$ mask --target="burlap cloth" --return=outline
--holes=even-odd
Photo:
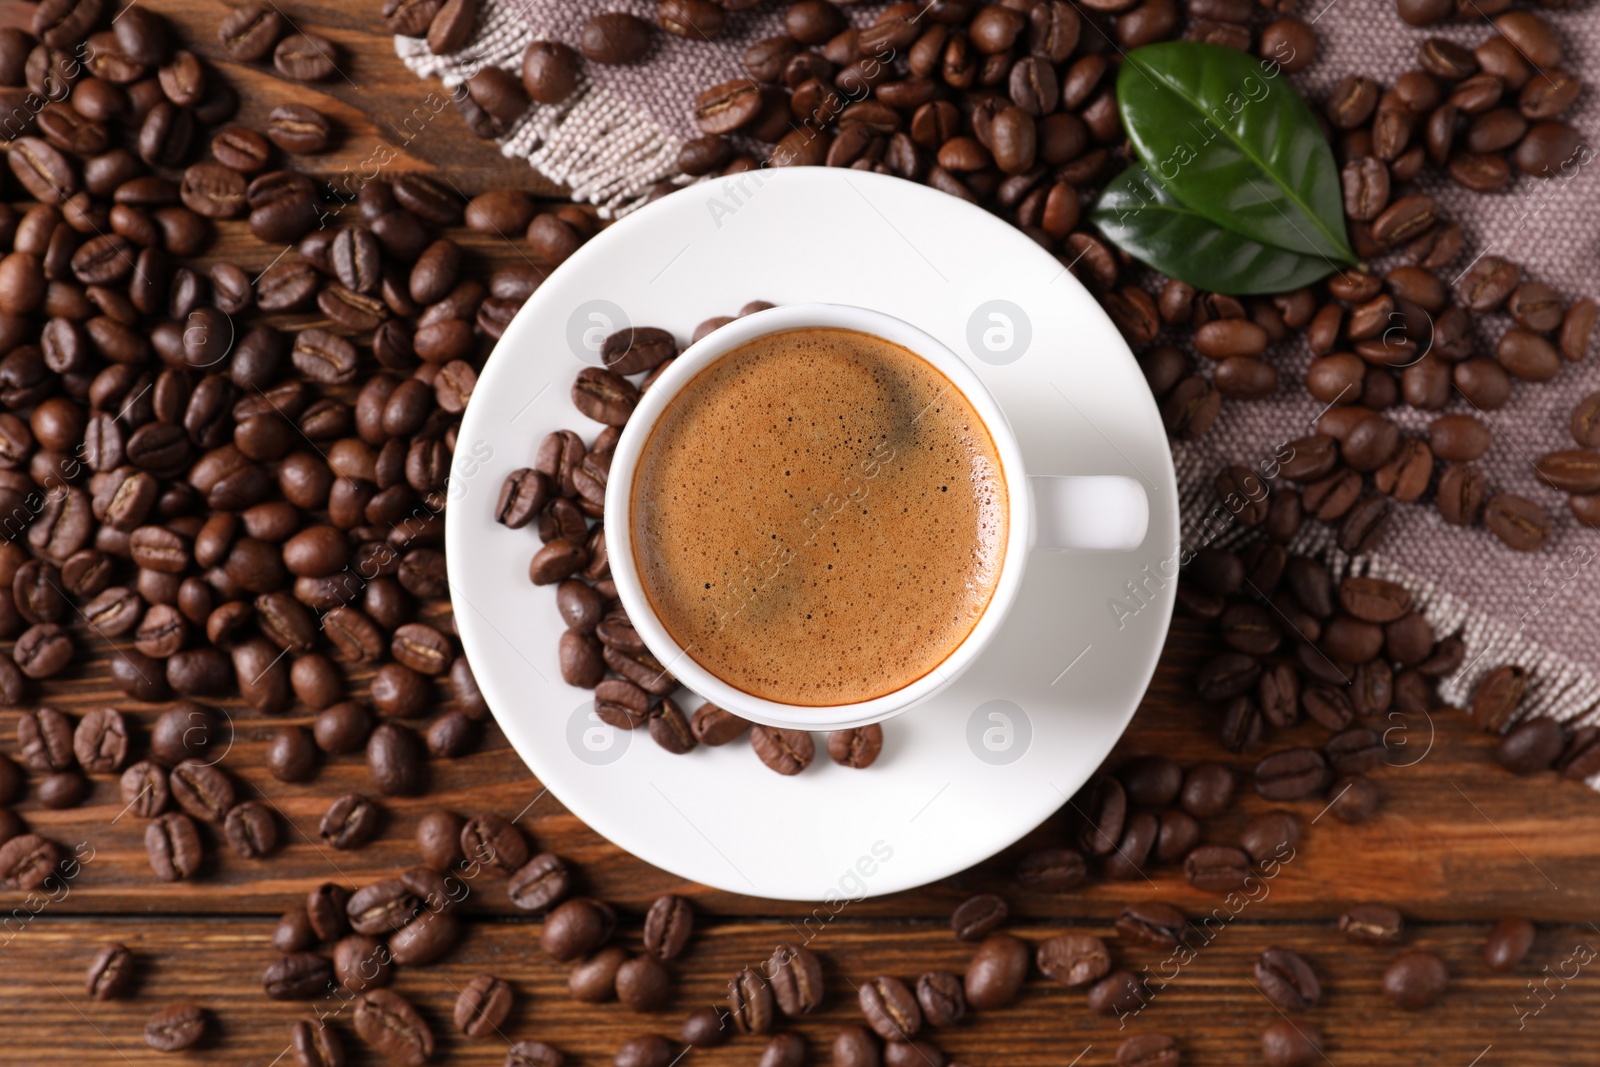
[[[1391,576],[1410,587],[1440,635],[1459,632],[1467,646],[1466,666],[1440,686],[1445,700],[1466,706],[1478,679],[1495,665],[1520,662],[1532,676],[1521,714],[1550,714],[1571,722],[1600,721],[1600,538],[1569,515],[1564,496],[1536,483],[1531,462],[1545,452],[1573,446],[1568,429],[1569,412],[1580,398],[1600,388],[1600,357],[1593,353],[1584,363],[1567,366],[1553,383],[1518,384],[1508,405],[1484,416],[1494,429],[1494,444],[1479,464],[1495,488],[1522,494],[1548,508],[1556,531],[1543,551],[1525,554],[1509,551],[1481,526],[1465,530],[1442,524],[1431,504],[1402,505],[1394,528],[1375,554],[1350,561],[1331,546],[1329,530],[1312,523],[1295,548],[1323,553],[1338,571]],[[581,89],[563,106],[535,106],[501,142],[505,155],[525,157],[540,172],[608,211],[626,210],[659,180],[685,181],[672,165],[681,142],[698,134],[690,117],[694,97],[702,88],[744,75],[741,57],[748,43],[782,32],[782,4],[775,1],[729,17],[723,35],[709,43],[659,34],[644,64],[619,68],[589,66]],[[1467,252],[1444,272],[1451,280],[1483,252],[1507,257],[1569,299],[1600,293],[1600,154],[1592,146],[1569,177],[1549,181],[1518,177],[1506,193],[1472,194],[1431,172],[1419,183],[1466,232]],[[1298,389],[1310,354],[1298,338],[1272,352],[1285,385],[1269,401],[1227,401],[1216,425],[1201,442],[1174,444],[1186,524],[1195,524],[1216,502],[1210,479],[1224,461],[1254,466],[1270,459],[1276,444],[1304,435],[1322,406]],[[1301,16],[1315,24],[1320,58],[1295,81],[1310,100],[1319,104],[1345,72],[1366,72],[1385,84],[1416,64],[1417,46],[1429,36],[1442,36],[1472,47],[1494,32],[1487,20],[1418,30],[1401,22],[1391,0],[1302,0]],[[434,57],[420,39],[396,37],[396,51],[412,70],[452,88],[484,63],[519,71],[525,45],[538,38],[576,43],[583,21],[602,10],[628,10],[654,23],[656,0],[485,0],[478,30],[460,54]],[[1561,33],[1567,65],[1589,84],[1564,118],[1580,130],[1586,145],[1599,146],[1600,10],[1541,11]],[[1495,315],[1480,320],[1477,353],[1488,354],[1509,321]],[[1423,433],[1434,414],[1398,408],[1390,413],[1408,432]],[[846,8],[858,25],[871,21],[882,3]],[[1458,394],[1446,411],[1473,410]]]

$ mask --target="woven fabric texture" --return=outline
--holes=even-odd
[[[1600,356],[1592,351],[1586,362],[1567,366],[1553,383],[1518,384],[1505,408],[1478,415],[1491,425],[1495,442],[1480,464],[1494,488],[1523,494],[1544,506],[1554,518],[1554,535],[1539,553],[1508,551],[1483,528],[1460,529],[1444,524],[1430,505],[1401,505],[1392,531],[1375,554],[1346,560],[1322,528],[1305,531],[1300,548],[1325,554],[1338,572],[1393,577],[1409,586],[1440,634],[1461,633],[1468,647],[1466,667],[1440,686],[1444,700],[1467,705],[1478,678],[1496,665],[1521,662],[1532,674],[1522,714],[1552,714],[1570,721],[1600,720],[1600,538],[1569,515],[1563,495],[1537,484],[1532,461],[1543,453],[1572,446],[1567,419],[1576,402],[1600,388]],[[643,64],[625,67],[587,66],[575,97],[558,107],[535,106],[502,141],[503,150],[610,212],[625,210],[660,180],[678,180],[673,163],[679,144],[696,135],[691,116],[694,98],[703,88],[744,75],[740,58],[749,43],[782,32],[781,4],[730,15],[724,33],[712,42],[683,40],[660,32]],[[1451,282],[1479,256],[1494,253],[1521,264],[1529,278],[1549,283],[1567,299],[1600,295],[1600,106],[1594,84],[1600,77],[1600,11],[1593,6],[1542,12],[1563,37],[1566,65],[1589,84],[1564,119],[1580,130],[1585,147],[1561,176],[1543,180],[1520,176],[1500,195],[1471,194],[1430,171],[1419,184],[1464,231],[1468,250],[1443,273]],[[1319,34],[1319,59],[1294,81],[1318,105],[1346,72],[1365,72],[1384,84],[1416,65],[1417,48],[1431,35],[1474,46],[1495,32],[1488,19],[1418,30],[1401,22],[1391,0],[1304,0],[1301,14]],[[1322,406],[1298,389],[1311,354],[1298,339],[1271,352],[1284,384],[1269,401],[1227,401],[1216,425],[1202,441],[1175,445],[1185,519],[1196,523],[1215,503],[1211,477],[1223,463],[1266,463],[1280,443],[1305,435]],[[654,22],[655,0],[485,0],[478,30],[460,54],[434,57],[420,39],[396,37],[396,51],[414,72],[453,87],[484,62],[519,70],[523,48],[537,38],[577,43],[582,22],[600,11],[626,10]],[[1503,315],[1479,318],[1476,353],[1487,355],[1509,322]],[[1424,434],[1433,414],[1398,408],[1389,414],[1409,433]],[[846,9],[858,24],[868,22],[883,5],[869,2]],[[1457,393],[1445,411],[1473,411]]]

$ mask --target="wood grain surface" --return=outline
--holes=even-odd
[[[389,816],[379,839],[358,851],[330,852],[315,839],[318,820],[334,796],[371,787],[361,756],[327,760],[313,782],[290,786],[268,777],[260,762],[273,728],[309,716],[261,717],[226,701],[235,736],[224,766],[282,815],[282,847],[266,861],[236,859],[208,829],[208,865],[198,880],[169,886],[153,878],[144,855],[142,820],[123,814],[115,779],[100,776],[87,803],[69,811],[44,811],[31,794],[17,808],[31,827],[91,857],[57,900],[0,892],[0,1064],[76,1063],[290,1063],[288,1023],[320,1009],[341,1032],[356,1064],[369,1063],[337,998],[311,1005],[268,1001],[260,990],[276,916],[324,880],[357,887],[416,863],[415,821],[433,808],[513,815],[539,848],[565,856],[581,869],[583,890],[619,906],[622,945],[638,948],[643,910],[663,891],[690,896],[700,917],[696,939],[671,969],[679,980],[668,1010],[639,1017],[615,1005],[580,1006],[565,996],[565,970],[538,951],[539,920],[511,907],[504,884],[487,875],[471,884],[464,941],[437,966],[400,971],[395,987],[419,1004],[440,1041],[435,1063],[502,1064],[510,1041],[536,1037],[562,1048],[571,1064],[603,1065],[623,1039],[643,1032],[674,1034],[685,1010],[721,1000],[728,976],[767,957],[776,941],[805,936],[826,961],[829,996],[823,1011],[798,1023],[819,1065],[838,1025],[859,1020],[851,986],[874,975],[962,969],[972,950],[948,932],[949,909],[973,891],[1001,892],[1013,908],[1013,932],[1034,941],[1068,929],[1108,936],[1119,965],[1161,973],[1162,954],[1117,942],[1110,926],[1128,900],[1169,900],[1196,917],[1222,906],[1171,869],[1150,869],[1146,878],[1054,894],[1016,890],[1011,874],[1023,851],[1071,839],[1071,818],[1062,812],[1002,855],[933,887],[850,904],[824,921],[812,907],[747,898],[684,883],[611,847],[545,793],[492,726],[473,756],[432,763],[429,796],[384,801]],[[1315,964],[1325,989],[1321,1005],[1293,1020],[1324,1030],[1328,1064],[1570,1064],[1591,1060],[1600,981],[1589,962],[1600,939],[1600,801],[1584,786],[1555,778],[1516,779],[1492,765],[1489,740],[1447,708],[1428,721],[1406,721],[1397,765],[1374,773],[1384,804],[1374,822],[1351,827],[1321,813],[1323,800],[1281,805],[1300,813],[1305,834],[1295,856],[1124,1029],[1088,1013],[1084,995],[1034,977],[1017,1005],[934,1035],[939,1046],[968,1065],[1110,1064],[1124,1036],[1158,1030],[1178,1036],[1189,1064],[1259,1063],[1258,1033],[1281,1016],[1252,986],[1251,961],[1269,944],[1295,948]],[[319,107],[341,125],[338,148],[307,166],[333,181],[386,147],[385,173],[436,172],[467,194],[508,183],[545,196],[560,192],[471,135],[448,107],[419,127],[413,117],[432,91],[400,65],[378,18],[379,0],[301,0],[286,10],[299,27],[331,37],[341,48],[339,77],[313,88],[282,81],[267,67],[228,62],[213,43],[226,7],[203,0],[142,0],[166,16],[240,91],[245,124],[292,99]],[[1272,807],[1247,788],[1255,754],[1235,757],[1217,743],[1215,715],[1192,696],[1192,671],[1215,647],[1200,627],[1178,621],[1152,688],[1117,754],[1162,753],[1187,763],[1215,758],[1237,769],[1244,785],[1231,811],[1208,826],[1207,840],[1230,843],[1248,817]],[[1394,1011],[1378,993],[1381,971],[1401,950],[1347,945],[1332,928],[1343,908],[1364,900],[1394,903],[1411,922],[1404,946],[1437,950],[1449,963],[1452,985],[1440,1004],[1414,1015]],[[162,707],[126,701],[108,680],[104,646],[85,638],[70,676],[49,683],[48,702],[72,713],[113,704],[148,728]],[[457,990],[480,971],[512,981],[518,1002],[501,1036],[469,1042],[448,1021]],[[142,1043],[143,1021],[163,1003],[198,1002],[213,1019],[207,1045],[185,1054],[155,1054]],[[129,1000],[99,1004],[83,994],[83,971],[101,943],[119,939],[137,952],[139,980]],[[1514,974],[1491,975],[1480,946],[1490,923],[1510,913],[1539,921],[1535,949]],[[456,233],[474,274],[532,259],[523,241]],[[226,222],[209,257],[261,269],[277,254]],[[690,1063],[755,1064],[761,1042],[743,1037],[719,1049],[691,1051]],[[0,25],[28,25],[33,4],[0,0]],[[18,708],[0,709],[0,749],[14,753]],[[1303,725],[1273,742],[1320,744],[1321,730]],[[448,625],[448,604],[432,604],[424,615]],[[353,675],[352,693],[364,695],[366,677]]]

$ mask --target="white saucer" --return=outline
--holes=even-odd
[[[1178,512],[1173,464],[1156,406],[1125,343],[1091,296],[1055,259],[998,217],[930,188],[875,174],[826,168],[795,168],[735,177],[683,189],[602,231],[550,277],[518,313],[482,373],[459,434],[447,513],[447,555],[457,626],[480,687],[508,738],[534,773],[573,813],[622,848],[684,879],[746,895],[797,900],[839,900],[894,892],[949,876],[1003,849],[1060,808],[1098,766],[1128,723],[1154,671],[1174,601]],[[571,405],[570,384],[606,334],[627,324],[667,327],[685,344],[697,324],[757,299],[785,304],[820,300],[874,308],[916,324],[965,357],[1005,409],[1032,474],[1126,474],[1144,482],[1150,501],[1150,532],[1141,550],[1123,555],[1039,555],[1010,617],[986,654],[951,689],[885,726],[883,755],[866,771],[833,765],[818,734],[818,760],[798,777],[780,777],[761,764],[746,741],[672,756],[641,730],[628,734],[593,720],[589,694],[562,683],[555,654],[562,628],[551,589],[532,586],[526,567],[539,542],[531,527],[512,531],[493,522],[493,509],[505,474],[526,465],[548,431],[572,427],[588,440],[599,430]],[[701,700],[680,691],[679,704],[690,713]]]

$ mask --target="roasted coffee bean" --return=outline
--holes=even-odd
[[[1578,157],[1582,144],[1580,134],[1573,126],[1561,121],[1541,121],[1533,124],[1517,145],[1513,154],[1513,161],[1522,172],[1535,176],[1548,176],[1565,167],[1571,166]]]
[[[66,631],[56,624],[40,623],[31,627],[20,635],[13,646],[12,657],[20,671],[29,678],[38,680],[53,677],[67,666],[74,654],[72,639]]]
[[[315,773],[317,765],[316,746],[311,733],[302,726],[287,726],[279,729],[274,735],[268,749],[266,760],[268,768],[275,778],[287,782],[301,782],[309,780]]]
[[[134,985],[136,965],[133,953],[123,944],[111,943],[101,949],[89,966],[86,977],[86,990],[93,999],[103,1001],[119,999],[125,996]]]
[[[346,794],[335,800],[322,817],[319,833],[325,843],[337,849],[352,849],[360,847],[376,836],[381,818],[380,810],[374,802],[357,794]]]
[[[1378,811],[1379,796],[1378,787],[1365,777],[1343,777],[1333,784],[1333,800],[1328,801],[1328,809],[1338,821],[1353,824],[1369,821]]]
[[[207,1017],[202,1009],[192,1004],[183,1003],[166,1006],[150,1017],[143,1028],[146,1044],[159,1051],[172,1052],[192,1048],[203,1039],[207,1026]]]
[[[1512,377],[1534,381],[1548,381],[1558,373],[1562,365],[1561,353],[1546,337],[1522,327],[1512,327],[1503,334],[1495,349],[1495,359]]]
[[[146,761],[142,761],[129,767],[122,775],[120,781],[120,791],[123,805],[130,812],[142,818],[152,818],[164,811],[170,798],[167,773],[159,765]]]
[[[1538,459],[1535,463],[1535,473],[1539,480],[1555,489],[1571,494],[1588,494],[1600,492],[1600,454],[1587,449],[1573,449],[1548,453]]]
[[[1079,988],[1102,979],[1111,969],[1111,957],[1104,942],[1096,937],[1078,934],[1062,934],[1041,943],[1036,954],[1036,964],[1040,972],[1053,980],[1073,988]]]
[[[528,861],[528,846],[522,832],[510,821],[495,813],[482,813],[468,818],[461,832],[461,848],[468,860],[482,865],[489,871],[508,878]]]
[[[1546,717],[1537,717],[1523,720],[1504,735],[1494,753],[1496,762],[1513,774],[1526,775],[1549,769],[1565,747],[1567,738],[1565,728],[1556,720]]]
[[[930,971],[919,976],[916,983],[916,996],[924,1018],[928,1025],[941,1028],[954,1025],[964,1018],[967,1009],[963,981],[956,975],[947,971]]]
[[[265,129],[266,136],[280,149],[291,154],[315,154],[324,151],[329,145],[332,134],[331,124],[325,116],[309,106],[291,103],[275,107],[268,118]]]
[[[1403,918],[1397,910],[1387,905],[1369,904],[1354,906],[1342,914],[1338,921],[1338,928],[1347,939],[1357,943],[1375,945],[1391,945],[1399,943],[1404,927]]]
[[[434,1050],[434,1037],[427,1023],[408,1001],[386,988],[364,992],[355,1003],[354,1022],[356,1031],[367,1044],[392,1062],[419,1066],[431,1058]]]
[[[250,63],[265,58],[288,29],[288,22],[278,10],[267,5],[248,4],[231,11],[223,21],[218,33],[218,38],[228,57]]]
[[[1455,525],[1469,525],[1477,521],[1483,509],[1487,492],[1484,476],[1469,464],[1454,464],[1447,468],[1441,475],[1436,491],[1436,497],[1441,517],[1445,522]]]
[[[617,999],[629,1010],[642,1013],[659,1010],[665,1004],[670,992],[670,976],[663,964],[652,956],[638,956],[625,961],[618,968],[615,981]]]
[[[1116,1057],[1119,1067],[1177,1067],[1183,1061],[1175,1038],[1165,1034],[1152,1033],[1138,1035],[1123,1040],[1117,1050]]]
[[[884,1043],[883,1062],[886,1067],[926,1067],[926,1065],[946,1065],[949,1061],[944,1052],[930,1041],[923,1037],[909,1041],[895,1040]],[[795,1063],[802,1063],[803,1059],[795,1059]]]
[[[291,1024],[291,1046],[295,1051],[298,1063],[303,1067],[337,1067],[346,1062],[346,1053],[336,1030],[320,1019],[301,1019]]]
[[[1180,439],[1191,440],[1204,436],[1214,422],[1220,410],[1221,394],[1215,390],[1207,379],[1199,376],[1191,376],[1180,381],[1167,396],[1160,406],[1163,421],[1169,433]]]
[[[606,65],[624,65],[638,62],[650,48],[651,36],[649,24],[630,14],[619,12],[608,12],[593,17],[584,23],[580,31],[579,48],[589,61]]]
[[[1270,1067],[1309,1067],[1323,1061],[1323,1041],[1320,1031],[1313,1025],[1303,1021],[1291,1022],[1285,1019],[1271,1024],[1261,1035],[1262,1057]]]
[[[1254,817],[1240,833],[1239,845],[1257,865],[1264,865],[1273,859],[1284,863],[1293,858],[1300,831],[1298,818],[1292,812],[1270,811]]]
[[[394,963],[404,966],[420,966],[438,959],[450,950],[459,938],[459,922],[454,915],[443,911],[424,910],[421,914],[389,938],[389,951]]]
[[[34,712],[25,712],[19,718],[17,724],[18,749],[24,763],[34,772],[47,773],[66,770],[72,767],[75,759],[73,722],[66,714],[50,707],[43,707]]]
[[[576,1000],[586,1003],[604,1003],[615,999],[617,995],[617,975],[622,966],[632,958],[628,951],[618,946],[612,946],[601,949],[575,965],[569,973],[567,985],[569,994]]]
[[[1191,768],[1185,776],[1179,802],[1184,810],[1199,819],[1213,818],[1227,810],[1232,800],[1235,784],[1232,771],[1222,765],[1214,763],[1204,763]]]
[[[1160,902],[1142,902],[1130,905],[1123,910],[1115,924],[1119,935],[1135,943],[1161,949],[1172,949],[1187,941],[1189,932],[1188,920],[1180,910],[1172,905]]]
[[[586,368],[580,372],[572,390],[573,402],[583,414],[605,424],[620,426],[626,422],[638,401],[638,391],[630,382],[615,373],[597,368]]]
[[[1161,756],[1138,757],[1123,764],[1118,773],[1130,802],[1145,807],[1164,807],[1176,799],[1183,784],[1183,769],[1173,761]]]
[[[1357,619],[1379,624],[1392,622],[1402,617],[1410,609],[1411,597],[1409,591],[1397,583],[1377,578],[1351,576],[1344,579],[1339,586],[1339,601],[1344,610]]]
[[[1550,536],[1552,522],[1544,509],[1537,504],[1518,495],[1507,493],[1500,493],[1493,496],[1484,504],[1484,524],[1503,544],[1516,551],[1529,552],[1536,551],[1543,546]]]
[[[1280,472],[1284,477],[1296,482],[1314,482],[1330,473],[1339,460],[1339,442],[1327,434],[1317,434],[1291,441],[1287,448],[1292,451],[1290,456],[1281,463]],[[1339,393],[1343,393],[1346,389],[1340,388]]]
[[[677,1051],[667,1039],[659,1035],[652,1034],[632,1038],[622,1043],[612,1060],[613,1067],[669,1067]],[[537,1064],[554,1063],[559,1067],[560,1060],[534,1060],[528,1061]],[[523,1044],[538,1045],[537,1041]]]
[[[273,851],[277,843],[277,825],[269,807],[257,801],[251,800],[234,805],[227,813],[224,822],[224,832],[229,845],[240,858],[249,859],[259,858]]]
[[[1299,799],[1319,792],[1327,786],[1331,777],[1327,762],[1322,753],[1314,749],[1300,748],[1284,750],[1268,756],[1257,764],[1254,773],[1257,793],[1271,800],[1286,800]]]
[[[339,71],[335,59],[337,49],[331,40],[316,34],[293,33],[279,41],[274,50],[273,59],[275,69],[284,76],[293,80],[305,82],[325,81]]]
[[[1242,696],[1228,701],[1224,708],[1220,736],[1223,744],[1229,751],[1238,752],[1246,751],[1260,741],[1264,731],[1264,717],[1258,705],[1250,697]]]
[[[186,759],[173,768],[169,780],[171,795],[185,811],[196,818],[215,823],[222,823],[229,809],[233,807],[235,800],[235,791],[231,778],[217,766]]]
[[[1568,778],[1585,779],[1600,771],[1600,728],[1590,725],[1578,727],[1572,731],[1565,749],[1557,761],[1556,769]]]
[[[729,981],[728,1011],[735,1027],[740,1033],[761,1034],[769,1032],[772,1026],[774,1009],[772,992],[769,986],[755,971],[748,967],[743,969]],[[867,983],[862,986],[863,1010],[866,1006],[866,991],[873,984]],[[911,999],[911,1010],[917,1010],[914,999]]]
[[[546,41],[533,41],[528,47],[522,60],[521,77],[523,86],[532,100],[545,104],[557,104],[568,98],[576,87],[581,64],[578,54],[564,43]]]
[[[1443,961],[1432,952],[1414,951],[1401,955],[1384,972],[1382,986],[1384,993],[1396,1006],[1409,1011],[1419,1010],[1433,1003],[1444,992],[1448,979],[1448,971]]]
[[[1265,719],[1274,726],[1281,728],[1293,724],[1299,717],[1299,678],[1292,668],[1285,664],[1280,664],[1264,671],[1260,676],[1256,690],[1256,700]]]
[[[397,723],[385,722],[379,724],[369,736],[366,749],[368,771],[380,793],[386,796],[415,795],[421,792],[424,784],[426,763],[423,744],[414,731]]]
[[[1257,988],[1278,1008],[1285,1011],[1303,1011],[1315,1006],[1320,1000],[1321,988],[1315,973],[1303,957],[1288,949],[1273,947],[1264,951],[1254,963],[1254,975]]]
[[[1084,821],[1078,840],[1085,850],[1095,855],[1107,855],[1115,849],[1121,837],[1127,813],[1127,800],[1125,791],[1118,780],[1109,776],[1101,776],[1091,780],[1072,805]]]
[[[61,866],[65,857],[59,845],[36,834],[24,833],[0,844],[0,883],[11,889],[31,890],[40,889]]]
[[[1225,653],[1210,660],[1200,668],[1196,678],[1197,690],[1202,698],[1211,702],[1218,702],[1244,695],[1254,687],[1261,672],[1261,665],[1255,658],[1239,653]]]
[[[655,900],[646,915],[643,935],[645,950],[652,955],[664,960],[670,960],[681,954],[693,930],[693,911],[688,902],[676,896],[666,895]]]
[[[967,899],[954,910],[951,917],[952,930],[958,939],[964,941],[980,941],[1004,923],[1008,913],[1004,899],[994,894],[980,894]]]
[[[389,718],[414,718],[419,715],[431,695],[432,688],[425,676],[398,663],[389,663],[380,668],[372,683],[371,694],[373,705],[380,714]]]
[[[511,987],[502,980],[488,974],[480,974],[473,977],[459,993],[454,1007],[453,1018],[456,1028],[467,1036],[476,1038],[489,1036],[498,1032],[510,1014],[513,998]]]
[[[1476,261],[1455,283],[1456,298],[1469,310],[1482,313],[1497,309],[1521,283],[1521,269],[1499,256],[1485,255]]]
[[[1088,1006],[1095,1015],[1120,1017],[1139,1010],[1147,1001],[1147,988],[1143,980],[1131,972],[1123,970],[1113,972],[1090,987],[1088,994]]]
[[[1030,953],[1028,945],[1020,939],[1006,933],[993,933],[981,943],[968,964],[964,979],[966,998],[969,1005],[981,1011],[1002,1008],[1013,1002],[1028,974]],[[915,1032],[916,1026],[901,1028],[907,1036]]]
[[[697,1048],[706,1048],[715,1047],[725,1042],[728,1036],[724,1015],[721,1011],[710,1007],[703,1007],[690,1012],[684,1019],[680,1029],[680,1037],[684,1044]]]
[[[311,380],[326,384],[344,384],[353,380],[357,367],[357,354],[353,345],[344,338],[319,328],[309,328],[297,334],[291,353],[291,358],[298,369]]]
[[[1435,644],[1435,633],[1424,616],[1417,612],[1410,612],[1385,625],[1385,649],[1389,658],[1401,666],[1415,666],[1428,658]]]
[[[193,820],[181,813],[169,813],[155,818],[146,826],[145,841],[149,862],[154,873],[164,881],[175,881],[192,877],[199,869],[202,859],[202,846]]]
[[[1215,593],[1226,596],[1239,592],[1246,576],[1243,564],[1236,553],[1206,547],[1195,554],[1190,564],[1189,575],[1206,588]]]
[[[1535,939],[1536,931],[1532,921],[1519,917],[1506,917],[1499,920],[1489,932],[1484,948],[1484,958],[1489,969],[1498,973],[1509,973],[1526,957]]]
[[[435,811],[425,815],[419,820],[416,834],[418,849],[426,865],[437,871],[447,871],[461,863],[465,857],[460,846],[460,834],[465,820],[451,812]]]
[[[1368,727],[1357,726],[1338,732],[1325,743],[1324,750],[1327,760],[1335,772],[1342,775],[1351,775],[1363,773],[1385,762],[1387,751],[1381,734]]]
[[[1568,361],[1577,362],[1585,359],[1600,313],[1600,305],[1590,298],[1584,297],[1573,302],[1564,315],[1558,337],[1558,348]]]
[[[313,735],[319,749],[333,755],[341,755],[361,750],[365,745],[373,725],[372,717],[365,705],[350,701],[333,704],[319,714],[313,724]]]
[[[424,734],[428,752],[435,757],[453,759],[465,755],[475,747],[480,735],[479,723],[460,710],[453,710],[435,719]]]
[[[1018,863],[1016,875],[1017,879],[1024,887],[1050,891],[1065,891],[1081,885],[1087,879],[1087,868],[1083,855],[1071,848],[1048,848],[1026,853]]]
[[[1383,628],[1374,623],[1365,622],[1345,615],[1337,615],[1324,626],[1321,648],[1334,659],[1349,663],[1363,663],[1374,659],[1383,648],[1384,636]]]
[[[798,774],[811,764],[815,751],[814,742],[810,734],[804,731],[771,728],[757,724],[751,728],[751,743],[757,755],[766,766],[780,774],[791,775]]]
[[[920,1030],[922,1023],[921,1009],[915,996],[898,978],[880,976],[863,983],[858,990],[858,1002],[869,1026],[886,1040],[909,1039]]]

